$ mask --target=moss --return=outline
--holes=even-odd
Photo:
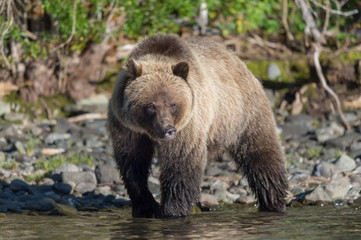
[[[255,61],[250,60],[245,62],[247,66],[255,75],[255,76],[263,80],[273,81],[267,77],[267,68],[270,63],[275,63],[279,67],[281,72],[281,76],[276,80],[272,80],[276,82],[289,83],[303,83],[309,80],[310,74],[308,66],[307,60],[304,56],[300,56],[295,60],[289,60]]]
[[[3,99],[4,102],[10,103],[11,109],[14,112],[20,112],[25,114],[29,116],[31,120],[38,117],[41,119],[46,119],[49,117],[47,111],[42,103],[41,99],[45,102],[48,108],[52,111],[51,113],[53,118],[61,118],[67,116],[67,112],[64,112],[63,109],[66,105],[70,104],[72,102],[70,100],[61,95],[56,95],[49,97],[39,97],[38,103],[30,103],[32,102],[22,100],[20,96],[17,92],[13,92],[4,96]],[[35,113],[36,112],[39,114],[35,115]]]

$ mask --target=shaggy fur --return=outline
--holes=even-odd
[[[124,181],[132,202],[134,217],[155,217],[184,216],[191,213],[192,207],[199,199],[201,179],[208,159],[215,158],[226,151],[230,153],[239,167],[247,177],[250,186],[258,199],[260,210],[284,212],[287,183],[281,150],[271,109],[260,83],[237,57],[218,44],[206,39],[192,39],[185,41],[173,35],[158,35],[144,40],[135,48],[118,79],[109,104],[108,121],[108,129],[113,143],[115,159]],[[155,201],[147,186],[147,180],[154,151],[156,147],[160,161],[161,203]]]

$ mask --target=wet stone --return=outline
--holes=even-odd
[[[11,182],[10,187],[13,191],[17,192],[18,191],[29,191],[30,186],[29,185],[29,184],[21,180],[17,179],[16,179]]]
[[[52,199],[48,197],[46,197],[39,199],[31,200],[25,203],[25,208],[27,209],[41,211],[48,211],[54,209],[56,202]]]
[[[55,183],[52,187],[53,190],[54,188],[54,191],[64,194],[70,194],[72,190],[72,186],[68,184],[64,183]]]
[[[151,193],[156,195],[160,194],[160,182],[157,178],[151,177],[149,177],[148,180],[148,186]]]
[[[16,201],[8,200],[4,199],[0,199],[0,212],[8,212],[6,211],[20,212],[22,208],[21,208],[20,204]]]

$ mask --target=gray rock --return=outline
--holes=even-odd
[[[105,196],[112,195],[112,192],[110,187],[108,186],[103,186],[99,187],[96,187],[94,191],[95,196],[96,195],[100,195],[101,194]]]
[[[56,204],[56,206],[55,207],[59,214],[60,215],[64,215],[68,216],[75,215],[77,213],[77,209],[72,206],[68,204]]]
[[[305,114],[304,114],[300,113],[302,114],[292,115],[287,116],[286,121],[286,122],[291,123],[306,129],[311,130],[313,127],[312,122],[313,124],[314,119],[312,116]]]
[[[59,174],[63,172],[79,172],[79,168],[75,165],[70,163],[67,163],[59,167],[52,170],[51,173],[52,174]]]
[[[340,171],[338,167],[334,164],[327,162],[321,162],[321,163],[316,165],[312,174],[314,176],[321,177],[330,178]]]
[[[331,202],[331,200],[330,196],[326,193],[321,185],[318,185],[309,195],[308,193],[305,197],[305,201],[306,200],[310,202],[323,201],[327,202]]]
[[[107,164],[103,164],[105,165],[100,165],[96,166],[95,171],[95,173],[98,183],[109,183],[120,182],[120,179],[118,171],[112,166]]]
[[[57,143],[59,141],[63,141],[67,140],[71,138],[71,134],[67,133],[51,133],[45,138],[44,142],[49,145],[51,145]]]
[[[62,172],[61,177],[63,183],[69,184],[74,183],[77,185],[81,183],[89,183],[95,186],[97,183],[96,177],[94,173],[92,172],[86,171],[88,172]],[[95,188],[94,186],[93,191]]]
[[[10,187],[12,190],[16,192],[21,191],[29,191],[30,187],[29,184],[21,180],[17,179],[16,179],[11,182]]]
[[[333,122],[332,124],[331,122],[331,126],[323,128],[316,129],[315,133],[316,135],[317,140],[320,142],[325,142],[331,139],[333,139],[343,135],[344,131],[344,127],[340,126]]]
[[[343,136],[326,141],[326,144],[332,146],[332,147],[336,147],[341,149],[344,150],[348,147],[350,147],[352,143],[356,142],[361,141],[361,134],[359,134],[355,132],[348,132]]]
[[[56,191],[63,194],[70,194],[73,188],[71,185],[64,183],[57,183],[53,185],[52,188]]]
[[[84,140],[84,145],[88,148],[98,148],[103,146],[104,145],[103,142],[99,141],[99,137],[97,136],[93,136],[95,137],[87,138]]]
[[[356,164],[355,160],[350,157],[346,154],[344,154],[336,160],[335,165],[342,171],[351,171],[356,168]]]
[[[0,132],[0,136],[2,136],[6,138],[11,137],[13,137],[20,138],[24,136],[23,130],[24,126],[22,125],[12,124],[4,129]]]
[[[216,180],[216,181],[212,183],[211,188],[213,190],[227,190],[229,188],[229,184],[220,180]]]
[[[360,133],[361,133],[361,123],[357,128],[357,132]]]
[[[220,176],[218,175],[222,174],[223,170],[221,170],[218,166],[214,165],[213,166],[209,166],[206,171],[206,175],[209,176]]]
[[[361,173],[361,166],[360,166],[356,168],[353,172],[354,173]]]
[[[218,201],[217,200],[213,195],[209,194],[202,193],[200,197],[200,202],[203,207],[210,207],[218,205]]]
[[[148,187],[151,193],[157,195],[161,194],[160,193],[160,183],[158,179],[153,177],[149,177],[148,180]]]
[[[15,159],[18,163],[29,163],[33,162],[32,158],[26,155],[17,155],[16,154]]]
[[[327,184],[325,188],[325,192],[330,196],[331,200],[342,199],[344,199],[349,191],[351,187],[350,181],[349,181],[348,177],[344,177],[344,178],[332,180],[331,182]]]
[[[271,80],[276,80],[281,77],[281,71],[277,64],[275,63],[270,63],[267,67],[267,77]]]
[[[357,152],[361,150],[361,142],[355,142],[351,144],[350,148],[351,152]]]
[[[55,208],[56,202],[52,199],[48,197],[46,197],[39,199],[31,200],[25,203],[25,208],[27,209],[41,211],[47,211],[51,210]]]
[[[78,193],[83,194],[87,192],[91,192],[95,190],[96,186],[96,184],[88,182],[81,182],[75,186],[75,191]]]

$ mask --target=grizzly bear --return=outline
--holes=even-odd
[[[200,185],[207,162],[225,152],[229,153],[247,178],[250,187],[258,199],[259,210],[266,211],[285,212],[285,199],[287,186],[283,157],[272,111],[261,84],[238,57],[219,44],[204,38],[194,38],[185,40],[173,35],[157,35],[145,39],[135,47],[117,80],[109,103],[108,120],[108,129],[114,149],[114,156],[132,203],[132,216],[137,217],[165,217],[189,215],[200,196]],[[160,165],[161,200],[160,204],[154,199],[148,188],[147,181],[155,148]]]

